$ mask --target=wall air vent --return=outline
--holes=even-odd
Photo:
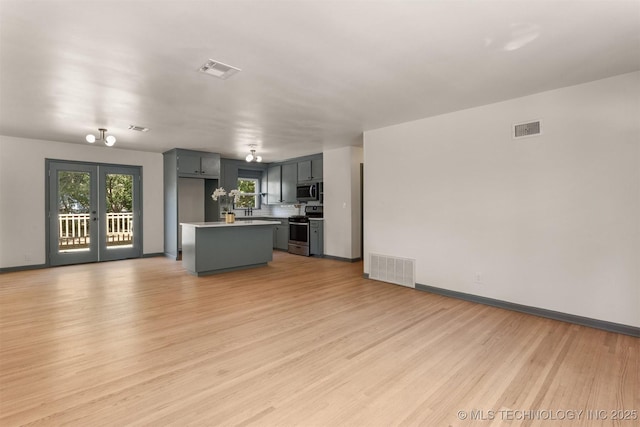
[[[230,77],[241,70],[241,69],[223,63],[215,60],[209,59],[203,66],[199,68],[199,71],[213,76],[224,80]]]
[[[514,139],[516,139],[540,135],[542,132],[541,121],[539,120],[530,122],[517,124],[513,125],[512,135]]]
[[[415,260],[406,258],[395,257],[377,254],[370,254],[370,271],[369,278],[392,283],[413,288],[415,288]]]

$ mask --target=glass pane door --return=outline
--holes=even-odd
[[[60,265],[141,257],[142,250],[140,230],[141,215],[140,168],[136,167],[87,164],[57,161],[48,161],[49,186],[49,256],[51,265]]]
[[[88,165],[52,163],[49,172],[49,192],[50,196],[49,229],[49,245],[51,264],[56,265],[98,261],[97,192],[97,167]]]
[[[100,187],[101,213],[104,220],[103,224],[104,229],[101,233],[101,260],[108,260],[139,257],[142,252],[139,238],[140,204],[140,177],[139,168],[122,166],[100,166]]]

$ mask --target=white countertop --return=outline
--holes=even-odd
[[[182,226],[190,226],[198,228],[223,227],[253,226],[276,225],[281,224],[280,221],[254,220],[237,220],[233,223],[217,222],[189,222],[181,223]]]
[[[236,214],[235,217],[236,221],[241,220],[250,220],[254,218],[262,219],[275,220],[288,220],[289,216],[277,216],[261,215],[247,216]],[[224,221],[225,217],[223,214],[220,218],[221,221]]]

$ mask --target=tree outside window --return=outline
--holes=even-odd
[[[235,204],[235,209],[250,208],[259,208],[258,203],[258,198],[256,194],[259,187],[259,182],[257,179],[243,178],[238,178],[238,190],[243,193],[248,193],[252,195],[241,195],[238,200]]]

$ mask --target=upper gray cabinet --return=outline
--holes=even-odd
[[[284,162],[270,165],[267,172],[267,204],[282,204],[297,203],[297,183],[319,182],[323,180],[323,154],[318,154],[288,160]]]
[[[297,169],[295,164],[283,164],[282,167],[282,195],[283,203],[296,203],[297,201],[296,186],[297,188]]]
[[[178,176],[183,177],[220,178],[220,155],[216,153],[210,153],[179,149],[176,150],[177,158],[177,166]]]
[[[300,161],[297,164],[297,182],[320,181],[323,179],[323,159],[321,154],[308,160]]]
[[[281,173],[281,165],[277,165],[275,166],[269,166],[267,173],[267,204],[277,204],[282,203]]]
[[[238,161],[227,159],[221,159],[221,171],[220,186],[228,190],[237,188],[238,182]]]
[[[267,203],[270,204],[296,203],[297,165],[296,163],[286,163],[288,164],[275,165],[269,166],[267,173]]]

